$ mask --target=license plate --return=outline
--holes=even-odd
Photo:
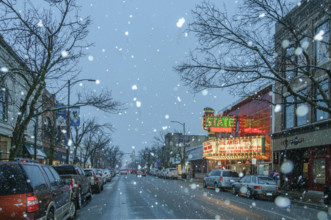
[[[267,196],[272,196],[272,193],[266,193]]]

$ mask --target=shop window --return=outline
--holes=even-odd
[[[316,109],[315,114],[316,115],[315,119],[316,121],[320,121],[323,120],[328,119],[328,113],[325,111],[318,109]],[[320,83],[321,90],[329,97],[328,92],[328,80],[325,80]],[[316,89],[316,99],[319,100],[325,100],[322,95],[320,90],[318,89]],[[322,101],[317,101],[317,104],[324,107],[327,107],[327,103]]]
[[[8,117],[8,93],[6,88],[1,88],[0,91],[0,120],[6,121]]]
[[[325,164],[325,158],[317,158],[319,159],[314,159],[313,168],[313,180],[315,184],[325,184]]]
[[[315,47],[316,57],[316,61],[317,65],[322,64],[327,61],[329,60],[329,51],[330,47],[329,45],[330,31],[329,20],[318,27],[315,32],[315,36],[314,39],[316,43],[315,42],[316,49]]]
[[[286,129],[294,127],[294,109],[295,111],[294,104],[294,97],[292,96],[287,96],[285,100],[286,104],[285,102],[285,127]]]

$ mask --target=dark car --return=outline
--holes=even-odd
[[[57,219],[74,218],[76,211],[74,202],[72,199],[72,192],[69,186],[64,183],[56,171],[50,166],[38,163],[19,161],[11,161],[9,162],[0,162],[0,205],[1,203],[0,219]]]
[[[57,171],[64,182],[69,185],[72,189],[75,201],[76,207],[79,210],[82,206],[83,200],[84,202],[86,198],[90,198],[92,194],[92,191],[90,181],[88,177],[86,176],[84,171],[80,166],[72,164],[65,164],[61,165],[57,165],[53,166],[56,171]]]
[[[232,184],[232,192],[235,196],[236,195],[238,194],[247,196],[249,198],[256,198],[260,197],[261,198],[263,197],[273,199],[280,195],[280,189],[277,184],[275,180],[270,177],[264,176],[250,175],[252,176],[246,176],[244,177],[240,180]]]
[[[100,193],[103,189],[103,180],[102,178],[98,173],[96,169],[91,168],[89,169],[84,169],[85,174],[89,179],[93,193],[94,192]]]
[[[215,189],[219,188],[221,190],[227,188],[231,189],[232,185],[232,183],[237,181],[239,180],[239,176],[237,172],[229,170],[218,169],[214,169],[205,177],[204,178],[203,184],[204,188],[208,187],[209,186],[216,188]]]

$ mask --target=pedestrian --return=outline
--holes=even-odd
[[[273,178],[277,183],[278,186],[280,186],[280,174],[275,170],[274,169],[272,173],[270,173],[269,177]]]

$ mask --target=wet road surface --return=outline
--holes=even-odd
[[[180,180],[175,180],[161,179],[152,176],[142,177],[137,177],[129,174],[127,175],[118,175],[113,178],[112,182],[106,184],[103,191],[99,194],[94,194],[93,199],[80,210],[77,215],[77,219],[83,220],[98,219],[161,219],[263,219],[318,219],[318,215],[324,214],[321,211],[307,207],[292,205],[288,208],[279,208],[274,202],[265,200],[251,200],[247,198],[233,195],[229,192],[218,192],[211,188],[204,189],[201,185]]]

